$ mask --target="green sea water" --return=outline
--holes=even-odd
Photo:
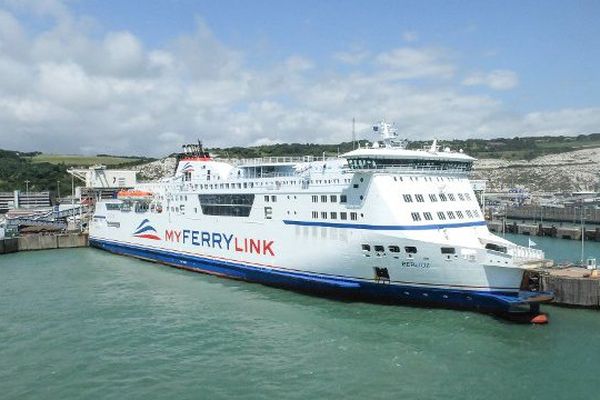
[[[600,397],[600,311],[544,306],[552,321],[547,326],[519,325],[471,312],[340,302],[184,271],[87,248],[20,253],[0,256],[0,399],[400,399],[596,399]],[[534,238],[538,244],[579,259],[579,247],[573,241]],[[600,245],[589,247],[600,255]],[[526,241],[527,237],[510,237]]]

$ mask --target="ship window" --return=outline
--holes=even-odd
[[[115,203],[106,203],[106,209],[109,210],[120,210],[121,208],[121,204]]]
[[[455,254],[455,248],[451,247],[441,247],[441,253],[444,254]]]
[[[424,198],[422,194],[416,194],[415,197],[416,201],[419,202],[424,202]]]
[[[254,194],[201,194],[199,197],[201,207],[203,214],[208,215],[232,216],[243,217],[248,217],[250,213],[254,199]]]
[[[327,212],[321,212],[321,218],[323,219],[327,219]]]
[[[472,218],[473,216],[471,211],[470,210],[466,210],[466,213],[469,218]]]
[[[473,210],[473,213],[475,217],[479,217],[480,215],[479,216],[479,211],[477,210]]]
[[[436,194],[429,194],[429,197],[432,202],[437,202],[438,200]]]
[[[450,201],[454,201],[456,200],[454,194],[450,193],[449,195],[448,193],[448,197]]]
[[[274,202],[276,202],[277,201],[277,197],[274,195],[271,196],[271,201]]]
[[[272,219],[272,207],[268,206],[266,207],[264,207],[264,213],[265,219]]]
[[[404,248],[406,253],[411,254],[416,254],[417,252],[417,248],[414,246],[405,246]]]
[[[419,213],[417,212],[412,212],[411,214],[413,221],[420,221],[421,219],[421,217]]]
[[[375,251],[378,252],[384,252],[385,250],[384,246],[380,245],[375,245],[374,248]]]
[[[412,196],[409,194],[404,194],[403,197],[404,201],[408,203],[412,202],[413,200],[412,201]]]
[[[330,202],[335,203],[337,202],[337,196],[335,195],[331,195],[330,198]]]
[[[362,244],[361,247],[363,251],[370,251],[371,249],[370,245],[366,244]]]
[[[194,208],[194,213],[197,213],[197,207]]]
[[[440,193],[439,196],[440,200],[444,202],[447,201],[447,198],[445,194],[444,193]]]
[[[355,189],[359,187],[359,185],[357,184],[353,184],[353,188],[355,188]]]
[[[464,195],[462,193],[458,193],[458,196],[459,200],[464,201]]]
[[[326,195],[322,195],[321,197],[321,201],[322,203],[326,203],[327,201],[327,197]]]
[[[350,215],[350,219],[355,221],[356,219],[357,221],[357,213],[355,212],[351,212]]]
[[[399,246],[395,245],[391,245],[389,246],[388,247],[388,248],[390,252],[399,253],[400,251],[400,250]]]
[[[347,220],[347,213],[345,212],[341,212],[340,215],[340,219],[343,220]]]
[[[487,243],[485,246],[486,249],[500,252],[507,253],[507,247],[498,245],[493,243]]]
[[[425,220],[431,221],[433,218],[430,212],[425,212],[423,213]]]
[[[442,220],[446,220],[446,216],[445,216],[444,212],[441,212],[441,211],[437,213],[439,219]]]
[[[313,211],[312,213],[312,217],[313,219],[317,219],[318,217],[318,213],[317,211]]]
[[[264,195],[264,200],[265,202],[269,202],[269,197],[267,194],[265,197]]]
[[[471,197],[469,193],[465,193],[465,197],[469,202],[471,199]]]
[[[464,217],[463,213],[461,212],[463,211],[456,211],[457,216],[459,219],[463,219]]]
[[[317,203],[318,201],[318,196],[314,195],[312,197],[312,201],[313,203]]]
[[[346,203],[347,201],[347,196],[345,195],[340,195],[340,203]]]
[[[337,212],[331,212],[330,214],[330,218],[333,219],[337,219]]]
[[[448,218],[451,219],[455,219],[455,216],[453,211],[448,211]]]

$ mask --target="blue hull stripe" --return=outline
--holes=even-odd
[[[432,230],[452,228],[472,227],[477,226],[485,226],[487,222],[483,221],[463,222],[464,223],[440,224],[416,225],[381,225],[359,224],[346,223],[324,222],[289,220],[282,221],[287,225],[308,226],[354,229],[373,230],[402,231],[403,230]]]
[[[529,309],[515,309],[516,306],[538,306],[529,299],[539,293],[523,292],[516,293],[479,291],[455,289],[431,288],[356,280],[277,270],[174,252],[90,238],[90,245],[111,252],[163,263],[180,268],[279,287],[331,297],[357,299],[370,301],[392,303],[425,304],[450,308],[473,309],[486,312],[498,313],[525,312]]]

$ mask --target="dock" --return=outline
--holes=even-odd
[[[543,236],[574,240],[581,240],[583,232],[586,241],[596,241],[600,242],[600,227],[594,226],[583,227],[575,225],[554,223],[550,222],[546,223],[534,223],[531,221],[510,221],[492,220],[487,222],[489,230],[496,233],[507,233],[520,234],[532,236]]]
[[[0,254],[4,254],[25,251],[40,250],[85,247],[88,246],[88,233],[71,233],[69,234],[43,234],[27,235],[14,238],[9,238],[0,240]]]
[[[553,304],[576,307],[580,307],[600,309],[600,275],[598,270],[589,270],[579,267],[571,267],[567,268],[554,268],[541,270],[539,274],[539,288],[543,291],[552,291],[554,294]]]

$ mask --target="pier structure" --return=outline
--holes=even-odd
[[[43,192],[30,192],[28,191],[24,192],[17,190],[10,192],[0,192],[0,213],[5,213],[14,209],[24,208],[28,209],[42,207],[51,207],[51,199],[50,192],[47,191]]]
[[[531,221],[517,221],[504,219],[502,220],[494,220],[488,221],[488,226],[491,231],[498,234],[507,233],[520,234],[532,236],[543,236],[574,240],[581,240],[583,233],[585,241],[596,241],[600,242],[600,225],[583,226],[570,224],[563,224],[550,221],[546,221],[538,223]]]
[[[88,246],[88,237],[87,233],[74,233],[70,234],[45,234],[25,235],[14,238],[7,238],[0,240],[0,255],[22,251],[57,249],[67,248],[86,247]]]

